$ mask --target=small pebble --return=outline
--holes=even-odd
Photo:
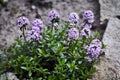
[[[36,8],[36,6],[32,5],[31,7],[34,11]]]

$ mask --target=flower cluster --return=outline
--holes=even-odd
[[[83,13],[83,17],[84,23],[81,24],[82,30],[80,34],[80,36],[86,36],[84,37],[89,38],[90,36],[90,31],[91,33],[90,29],[92,28],[92,24],[94,21],[94,15],[92,11],[91,10],[87,10]]]
[[[78,23],[79,19],[79,17],[77,13],[73,12],[71,14],[70,12],[69,18],[69,22],[73,25]]]
[[[22,28],[22,27],[30,24],[30,23],[29,19],[24,16],[20,17],[19,17],[17,21],[17,24],[18,28]]]
[[[42,23],[41,19],[35,19],[32,24],[32,30],[29,31],[27,35],[28,35],[29,38],[36,40],[42,40],[42,38],[41,34],[43,26],[43,21]]]
[[[85,28],[82,29],[80,35],[80,37],[84,37],[83,36],[87,38],[91,37],[90,36],[90,32],[91,33],[90,29],[85,27]]]
[[[98,57],[99,56],[102,49],[102,43],[99,41],[101,40],[95,39],[93,40],[92,40],[91,44],[88,46],[86,48],[88,55],[92,56],[91,57],[91,60],[93,57],[93,59]],[[87,58],[89,62],[90,58],[90,57]]]
[[[30,32],[29,30],[27,34],[28,38],[30,38],[36,40],[42,40],[42,36],[40,34],[40,29],[37,27],[32,27],[32,30]]]
[[[91,45],[96,45],[101,48],[102,48],[102,44],[99,39],[94,39],[93,41],[92,39]]]
[[[78,39],[79,35],[79,31],[75,28],[71,28],[70,30],[69,28],[68,35],[68,39],[76,39],[74,40]]]
[[[60,16],[58,12],[55,10],[51,10],[48,14],[48,18],[49,22],[47,23],[52,24],[55,26],[59,25],[58,24]],[[56,24],[57,24],[57,25],[56,25]]]
[[[43,28],[43,21],[42,23],[41,19],[35,19],[32,24],[33,27],[37,27],[41,29]]]
[[[94,15],[92,11],[90,10],[86,10],[83,14],[83,18],[87,23],[91,23],[90,24],[94,22]]]

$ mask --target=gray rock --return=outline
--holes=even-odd
[[[109,19],[111,17],[118,15],[120,16],[120,0],[99,0],[100,5],[100,9],[101,21],[103,21],[105,19]]]
[[[13,74],[15,73],[8,72],[6,73],[5,73],[0,76],[0,80],[20,80]]]
[[[31,7],[34,11],[36,8],[36,6],[32,5]]]
[[[16,77],[17,76],[13,74],[15,73],[7,72],[6,75],[8,79],[9,80],[20,80]]]
[[[111,18],[109,22],[108,21],[108,25],[107,28],[103,37],[103,41],[106,46],[106,54],[105,56],[101,58],[100,63],[99,61],[97,65],[96,63],[97,72],[94,74],[93,79],[94,80],[120,80],[120,20],[116,18]]]
[[[8,2],[10,0],[3,0],[4,3]]]

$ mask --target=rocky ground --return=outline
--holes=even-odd
[[[97,72],[93,75],[92,80],[120,80],[120,58],[119,60],[120,54],[120,49],[119,51],[120,43],[120,20],[120,1],[118,0],[7,0],[9,1],[5,0],[7,1],[4,5],[0,5],[0,49],[1,49],[8,46],[13,43],[15,38],[18,36],[19,36],[20,32],[16,26],[16,21],[19,16],[23,15],[27,16],[30,20],[32,20],[36,17],[41,17],[45,24],[46,19],[47,21],[47,16],[48,12],[52,9],[55,9],[59,11],[61,16],[62,20],[67,21],[68,19],[69,13],[74,11],[78,13],[81,17],[82,12],[89,9],[93,11],[95,14],[95,22],[93,25],[93,31],[97,30],[98,31],[99,31],[101,35],[100,38],[102,39],[103,37],[103,41],[106,45],[106,55],[101,58],[100,62],[99,62],[96,64]],[[10,73],[2,75],[7,75]],[[14,79],[10,79],[8,80],[12,80]],[[107,29],[106,27],[107,25]],[[105,30],[105,34],[104,32]],[[1,78],[0,80],[2,80]]]

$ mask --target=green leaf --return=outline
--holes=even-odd
[[[99,36],[99,32],[97,30],[95,33],[95,36],[93,37],[97,38]]]
[[[31,77],[32,76],[32,72],[30,70],[29,72],[29,77]]]
[[[23,66],[22,65],[21,69],[26,70],[27,70],[27,68]]]
[[[105,48],[106,48],[106,46],[102,41],[102,49]]]

